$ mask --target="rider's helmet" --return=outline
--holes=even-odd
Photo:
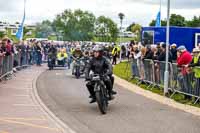
[[[76,48],[76,50],[81,50],[81,45],[77,45]]]
[[[103,52],[103,47],[99,45],[96,45],[93,49],[94,52]]]
[[[99,57],[103,56],[103,47],[99,45],[96,45],[93,49],[94,53],[99,53],[98,56]]]

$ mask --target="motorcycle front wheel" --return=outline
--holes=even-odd
[[[103,89],[102,87],[101,89],[101,85],[99,85],[95,87],[100,87],[99,89],[96,89],[101,91],[98,91],[95,92],[96,98],[100,112],[103,114],[106,114],[107,113],[107,109],[108,105],[106,94],[102,93],[105,91],[102,91]]]

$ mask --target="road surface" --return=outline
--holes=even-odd
[[[78,133],[200,133],[200,118],[191,114],[175,109],[146,98],[142,96],[135,94],[115,84],[115,89],[117,90],[118,94],[115,100],[110,103],[109,108],[107,115],[101,115],[98,109],[96,104],[89,104],[89,95],[85,86],[84,78],[78,80],[71,76],[71,72],[66,70],[55,70],[53,71],[47,71],[40,76],[37,81],[37,88],[40,96],[42,100],[53,113],[71,128]]]

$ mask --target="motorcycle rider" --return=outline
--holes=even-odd
[[[57,50],[55,46],[54,46],[51,42],[50,47],[48,51],[48,59],[51,59],[51,63],[50,64],[54,66],[56,61],[57,54]]]
[[[64,49],[59,49],[61,50],[57,53],[57,57],[58,65],[60,65],[64,66],[67,58],[68,56],[66,52],[66,49],[62,48]]]
[[[79,59],[83,57],[83,53],[81,49],[81,46],[79,45],[78,44],[72,54],[72,56],[74,59],[75,60],[79,58]],[[75,71],[75,66],[74,68],[75,64],[75,61],[73,62],[72,75],[74,75]]]
[[[113,95],[117,93],[114,90],[113,92],[114,77],[112,75],[112,66],[110,62],[103,56],[103,50],[101,46],[95,46],[93,50],[94,50],[94,56],[87,65],[86,68],[85,74],[86,78],[86,81],[89,81],[86,85],[90,94],[90,98],[92,98],[93,99],[89,102],[92,103],[96,102],[96,99],[94,89],[94,84],[91,80],[90,82],[90,76],[89,74],[91,70],[94,74],[106,75],[104,77],[104,82],[109,92],[109,100],[111,100],[113,99]]]

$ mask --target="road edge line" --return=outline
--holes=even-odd
[[[61,129],[61,132],[64,133],[77,133],[73,130],[67,125],[62,121],[55,115],[54,114],[43,102],[40,97],[38,93],[38,91],[36,85],[37,80],[39,76],[43,74],[43,73],[47,71],[45,70],[41,72],[39,72],[39,74],[35,77],[34,78],[32,82],[32,86],[33,90],[32,88],[31,96],[34,102],[37,102],[35,103],[39,104],[41,110],[43,111],[47,118],[48,118],[53,122],[54,122],[59,129]]]
[[[188,105],[182,104],[177,102],[172,99],[159,95],[147,90],[145,90],[136,85],[129,82],[115,75],[114,74],[115,80],[117,85],[121,86],[125,89],[130,91],[136,94],[143,96],[147,98],[155,101],[160,103],[183,111],[194,115],[200,117],[200,108],[195,107]]]

